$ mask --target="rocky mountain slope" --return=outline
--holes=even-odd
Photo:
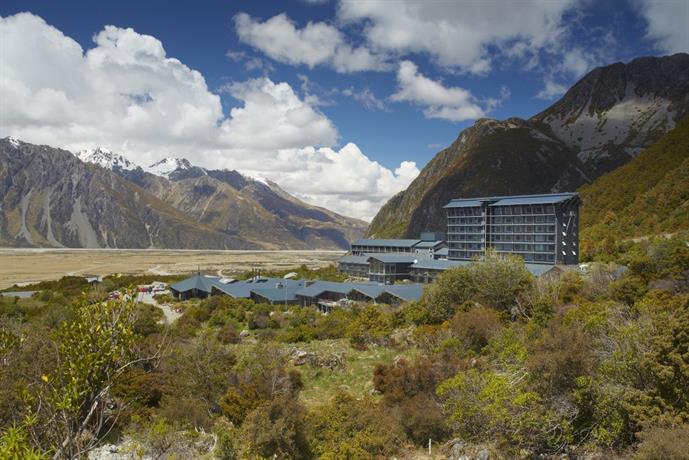
[[[280,249],[339,249],[348,247],[348,240],[361,236],[367,224],[302,202],[282,191],[276,184],[264,183],[247,178],[235,171],[207,171],[184,160],[168,160],[145,170],[121,156],[103,149],[81,152],[75,156],[66,151],[5,138],[0,141],[0,246],[157,248]]]
[[[544,111],[527,120],[512,118],[503,121],[482,119],[462,132],[453,144],[436,155],[406,190],[393,197],[377,214],[367,232],[371,236],[385,237],[402,236],[412,237],[425,230],[444,230],[446,225],[443,205],[453,198],[501,194],[547,193],[553,191],[571,191],[626,163],[674,127],[677,122],[689,112],[689,54],[681,53],[661,58],[638,58],[626,64],[618,63],[595,69],[581,79],[558,101]]]
[[[581,242],[582,255],[589,258],[599,253],[607,251],[618,241],[629,238],[670,233],[689,230],[689,116],[685,116],[676,127],[651,146],[625,165],[596,179],[592,184],[583,186],[579,191],[582,199],[581,223],[582,227]]]

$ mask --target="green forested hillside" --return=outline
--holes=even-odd
[[[583,257],[590,258],[610,250],[619,241],[631,238],[677,232],[689,229],[689,118],[685,118],[671,131],[629,163],[601,177],[589,185],[584,186],[579,190],[583,201],[581,216],[581,244]]]

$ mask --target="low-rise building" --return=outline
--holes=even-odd
[[[197,274],[169,287],[174,296],[181,299],[196,298],[205,298],[211,295],[226,295],[239,299],[249,299],[259,303],[309,306],[313,306],[325,313],[331,312],[333,308],[346,306],[354,302],[365,302],[384,303],[393,305],[420,298],[424,286],[411,284],[387,286],[379,283],[369,282],[358,283],[346,282],[314,281],[268,278],[253,278],[248,280],[226,282],[218,277]]]
[[[369,271],[368,277],[370,281],[386,284],[393,284],[397,281],[409,279],[411,266],[418,261],[418,257],[414,254],[372,254],[368,255]]]
[[[414,252],[414,247],[423,240],[419,239],[357,239],[352,242],[351,247],[351,254],[356,255],[363,255],[369,253],[410,253]]]
[[[368,278],[369,268],[368,255],[356,255],[348,254],[339,259],[337,262],[338,271],[354,278]]]

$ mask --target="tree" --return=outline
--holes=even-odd
[[[475,298],[484,305],[503,311],[510,312],[511,308],[517,304],[517,300],[520,295],[531,288],[533,284],[533,277],[527,270],[523,261],[520,257],[512,255],[504,256],[488,250],[484,259],[475,262],[469,268],[470,274],[475,292]]]
[[[460,267],[445,271],[439,275],[435,282],[425,288],[421,301],[409,308],[408,315],[410,320],[418,324],[429,324],[442,322],[452,317],[462,304],[469,300],[476,294],[476,290],[471,272],[468,268]]]
[[[111,390],[125,371],[137,363],[155,358],[137,358],[133,353],[136,336],[133,329],[136,303],[132,301],[113,301],[91,304],[82,299],[74,305],[74,321],[63,323],[57,331],[55,338],[58,364],[54,372],[42,375],[40,382],[35,383],[33,397],[33,423],[29,424],[28,429],[34,439],[41,440],[41,448],[52,453],[54,458],[75,458],[83,455],[94,447],[112,428],[123,407],[112,399]]]

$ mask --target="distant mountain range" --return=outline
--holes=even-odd
[[[209,249],[347,249],[350,241],[362,235],[366,227],[366,222],[339,215],[326,209],[310,205],[290,195],[273,182],[254,179],[231,170],[209,170],[193,165],[186,159],[167,158],[148,167],[136,165],[121,155],[102,148],[74,153],[47,146],[32,145],[9,137],[0,140],[0,245],[18,247],[75,247]]]
[[[545,110],[527,120],[516,118],[502,120],[482,119],[460,133],[456,141],[433,158],[406,190],[396,195],[383,206],[370,225],[366,234],[379,237],[412,237],[426,230],[444,230],[446,226],[443,205],[453,198],[477,196],[538,193],[574,190],[627,163],[669,131],[689,112],[689,54],[682,53],[664,57],[646,57],[594,69],[573,86],[561,99]]]

